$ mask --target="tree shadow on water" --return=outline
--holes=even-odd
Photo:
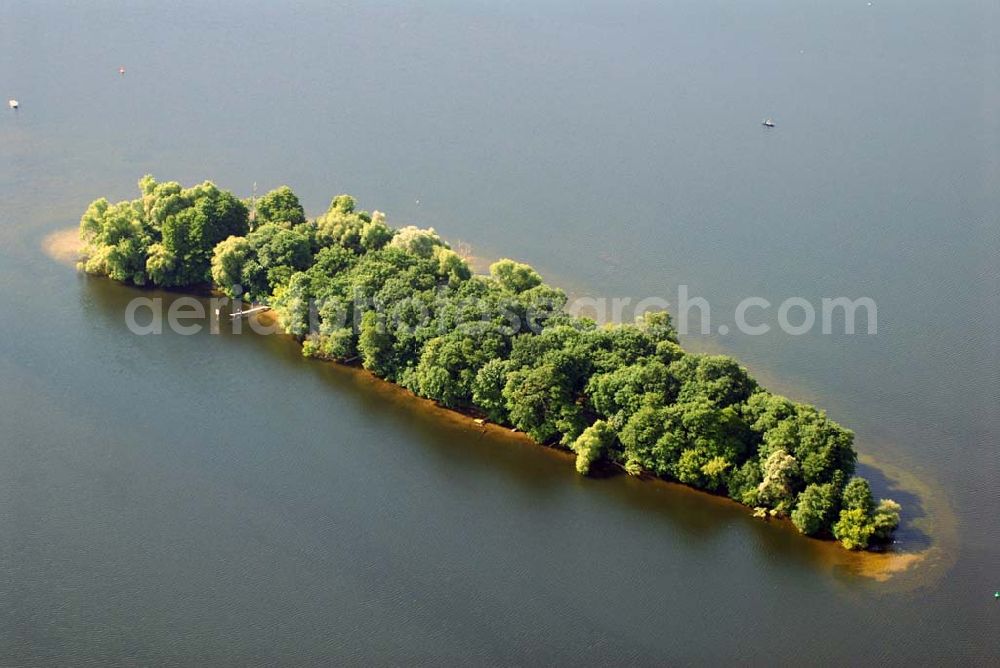
[[[933,543],[931,536],[915,524],[916,520],[928,517],[922,498],[914,492],[904,488],[896,481],[887,476],[882,470],[872,465],[858,462],[856,474],[869,480],[875,499],[885,498],[892,499],[902,506],[900,525],[895,532],[892,543],[885,548],[897,551],[922,551],[928,549]]]

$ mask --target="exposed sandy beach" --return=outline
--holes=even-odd
[[[45,254],[57,262],[70,266],[75,266],[83,245],[79,237],[79,229],[76,226],[51,233],[42,239],[42,249]]]

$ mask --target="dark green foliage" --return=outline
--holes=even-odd
[[[750,506],[760,506],[759,487],[763,480],[763,475],[758,461],[754,458],[749,458],[738,468],[730,469],[727,482],[728,493],[729,497],[738,502]]]
[[[852,550],[889,538],[899,522],[900,507],[889,499],[875,504],[868,482],[853,476],[856,459],[852,432],[829,419],[821,410],[766,392],[737,361],[722,355],[685,354],[667,312],[646,313],[632,324],[602,326],[566,313],[566,293],[545,284],[532,267],[505,258],[491,265],[489,276],[473,276],[468,264],[432,229],[388,227],[383,213],[358,211],[353,197],[339,194],[316,220],[308,221],[295,194],[284,186],[257,200],[255,229],[248,231],[246,206],[208,182],[190,189],[144,177],[139,199],[113,205],[102,199],[92,203],[81,220],[85,270],[138,284],[187,285],[211,280],[228,295],[269,302],[285,332],[301,340],[305,356],[360,363],[371,372],[447,407],[468,410],[527,433],[537,441],[569,448],[577,454],[577,470],[587,474],[597,462],[620,466],[632,474],[651,474],[731,497],[735,501],[789,517],[805,535],[834,535]]]
[[[293,274],[309,267],[313,259],[308,231],[302,226],[289,229],[270,222],[259,227],[245,237],[231,237],[216,246],[211,263],[211,275],[216,284],[229,296],[235,296],[238,291],[246,298],[267,301],[278,288],[288,284]]]
[[[832,482],[823,484],[809,484],[799,496],[797,505],[791,516],[792,521],[801,532],[808,535],[814,535],[830,527],[836,515],[839,504],[838,490]]]
[[[705,398],[715,406],[722,407],[744,403],[757,387],[755,381],[749,377],[747,371],[731,358],[719,355],[689,355],[681,357],[671,365],[671,372],[682,384],[678,399],[683,402],[700,397]]]
[[[837,522],[833,527],[834,536],[848,549],[864,549],[872,539],[883,541],[888,539],[899,523],[900,505],[889,499],[882,499],[876,507],[868,481],[856,477],[851,479],[843,489],[842,500],[842,509]]]
[[[592,375],[587,383],[586,392],[595,412],[608,417],[612,425],[619,429],[643,406],[664,406],[673,402],[676,398],[679,387],[677,379],[668,371],[667,366],[655,358],[645,358],[642,362],[619,367],[612,371]]]
[[[165,286],[176,285],[181,286],[208,282],[211,278],[209,271],[213,252],[217,244],[230,236],[245,234],[247,230],[247,212],[245,206],[229,193],[219,191],[214,185],[206,184],[200,187],[202,193],[194,198],[192,205],[166,217],[162,226],[162,243],[165,250],[173,259],[173,271],[165,275],[158,283]]]
[[[659,476],[669,476],[674,462],[678,461],[685,443],[682,433],[682,428],[676,412],[664,407],[658,408],[644,405],[626,423],[619,435],[623,446],[623,464],[630,473],[651,472]]]
[[[846,485],[843,490],[842,497],[842,504],[845,509],[861,509],[866,515],[872,513],[874,509],[874,501],[868,480],[854,476]]]
[[[509,423],[509,417],[506,401],[503,394],[511,364],[507,360],[499,359],[494,359],[487,362],[477,373],[473,383],[473,403],[477,406],[492,420],[499,423]]]
[[[557,441],[565,446],[574,439],[586,425],[581,408],[574,400],[571,380],[554,364],[544,364],[540,366],[523,368],[509,372],[503,393],[510,422],[517,428],[527,433],[535,440],[542,443]]]
[[[387,377],[392,371],[391,363],[392,353],[392,339],[385,330],[385,325],[375,311],[368,311],[363,316],[361,322],[358,343],[358,349],[364,367],[378,376]]]
[[[474,384],[480,369],[490,361],[502,357],[505,351],[506,341],[499,335],[493,332],[480,333],[459,329],[431,339],[424,345],[422,354],[411,378],[410,389],[447,407],[463,407],[472,405]]]

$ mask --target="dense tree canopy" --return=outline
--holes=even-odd
[[[85,271],[107,275],[113,279],[141,285],[149,283],[166,287],[208,283],[212,279],[210,269],[215,247],[229,236],[246,234],[248,230],[248,212],[246,206],[229,192],[219,190],[211,181],[184,190],[177,182],[158,183],[149,175],[139,181],[141,198],[111,205],[104,198],[93,202],[81,220],[80,231],[84,246],[82,264]]]
[[[257,200],[255,204],[255,210],[256,214],[255,227],[263,224],[272,223],[285,227],[293,227],[306,222],[305,212],[298,198],[288,186],[281,186]]]
[[[790,519],[803,534],[835,537],[853,550],[888,539],[899,522],[900,506],[891,500],[874,501],[868,482],[854,476],[856,459],[852,432],[830,420],[822,410],[767,392],[732,357],[685,353],[667,312],[646,313],[630,324],[604,326],[565,313],[566,293],[545,284],[533,267],[504,258],[491,265],[488,276],[474,275],[466,262],[432,229],[388,227],[384,214],[357,210],[355,198],[339,194],[321,216],[308,221],[296,195],[284,185],[259,199],[252,231],[245,204],[208,182],[185,190],[175,182],[159,183],[147,176],[140,181],[140,199],[112,204],[103,198],[92,203],[81,219],[84,270],[139,285],[182,286],[211,282],[228,295],[264,301],[273,307],[284,330],[301,341],[306,356],[361,364],[373,373],[450,408],[470,411],[527,433],[535,440],[573,450],[578,471],[585,475],[599,465],[678,481]]]

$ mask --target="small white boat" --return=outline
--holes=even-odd
[[[13,110],[17,110],[19,107],[19,102],[15,99],[10,99],[8,102],[9,107]]]
[[[765,127],[771,128],[775,127],[775,124],[771,118],[766,118],[761,124]]]

